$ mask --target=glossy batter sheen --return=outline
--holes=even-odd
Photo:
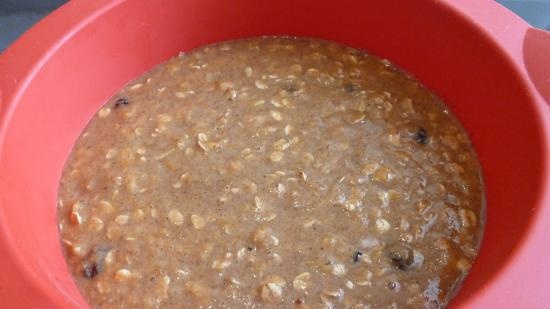
[[[138,78],[113,97],[94,117],[78,141],[66,165],[60,185],[58,218],[68,266],[85,297],[94,309],[141,308],[354,308],[444,308],[469,270],[480,243],[484,221],[483,190],[478,163],[466,133],[442,103],[414,79],[393,67],[389,62],[334,43],[295,38],[258,38],[211,45],[174,58]]]

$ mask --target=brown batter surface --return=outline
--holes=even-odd
[[[314,308],[440,308],[445,306],[468,271],[479,247],[484,222],[483,191],[478,162],[466,133],[444,105],[419,82],[395,68],[387,61],[334,43],[305,39],[283,38],[259,38],[214,44],[179,56],[153,69],[120,91],[96,114],[78,141],[64,170],[59,193],[59,226],[69,268],[85,298],[95,308]]]

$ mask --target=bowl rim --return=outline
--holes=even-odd
[[[96,19],[117,6],[129,0],[98,0],[96,1],[71,1],[62,6],[37,24],[17,40],[0,55],[0,119],[0,157],[2,152],[3,142],[10,120],[15,108],[34,77],[49,59],[54,54],[74,35]],[[526,32],[531,28],[526,22],[497,3],[489,0],[483,1],[441,0],[433,4],[443,6],[461,16],[493,42],[507,58],[519,76],[526,89],[530,90],[529,95],[538,113],[539,121],[543,129],[543,147],[545,153],[550,153],[550,107],[531,81],[523,60],[522,47]],[[521,243],[510,261],[533,260],[535,256],[541,255],[549,249],[548,241],[542,236],[550,233],[550,190],[546,190],[539,198],[537,212],[530,227],[526,233],[525,242]],[[550,304],[550,298],[545,288],[550,281],[543,278],[545,273],[539,268],[529,268],[533,275],[528,277],[531,282],[530,294],[540,300],[541,304]],[[21,262],[22,253],[13,251],[6,254],[16,264],[31,282],[38,280],[37,275]],[[8,228],[0,224],[0,240],[6,243],[8,247],[15,247],[15,242]],[[550,156],[544,162],[544,174],[543,185],[550,188]],[[43,287],[39,287],[43,295],[53,302],[57,301]],[[550,263],[541,261],[544,270],[550,273]],[[0,223],[4,221],[2,210],[4,205],[0,199]],[[499,276],[517,276],[513,269]],[[508,25],[506,31],[503,30],[502,24]],[[17,55],[27,55],[22,58]]]

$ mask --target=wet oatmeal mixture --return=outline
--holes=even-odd
[[[394,67],[388,61],[330,42],[289,38],[258,38],[211,45],[169,60],[125,87],[98,112],[79,139],[64,170],[59,193],[59,227],[68,265],[80,290],[94,309],[140,308],[350,308],[443,308],[455,293],[477,253],[483,227],[483,191],[478,163],[467,135],[445,106],[417,81]]]

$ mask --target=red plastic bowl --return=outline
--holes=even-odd
[[[530,28],[524,21],[492,1],[411,0],[403,1],[339,1],[175,0],[105,0],[83,1],[69,3],[53,13],[26,34],[0,56],[0,308],[89,308],[74,285],[63,259],[56,227],[56,193],[63,165],[75,141],[96,110],[124,84],[180,51],[223,40],[262,35],[293,35],[324,38],[365,49],[387,58],[413,74],[442,97],[464,125],[472,138],[481,161],[487,189],[488,216],[485,237],[480,254],[463,288],[453,303],[454,308],[550,308],[550,108],[546,102],[550,96],[550,37],[548,33]]]

